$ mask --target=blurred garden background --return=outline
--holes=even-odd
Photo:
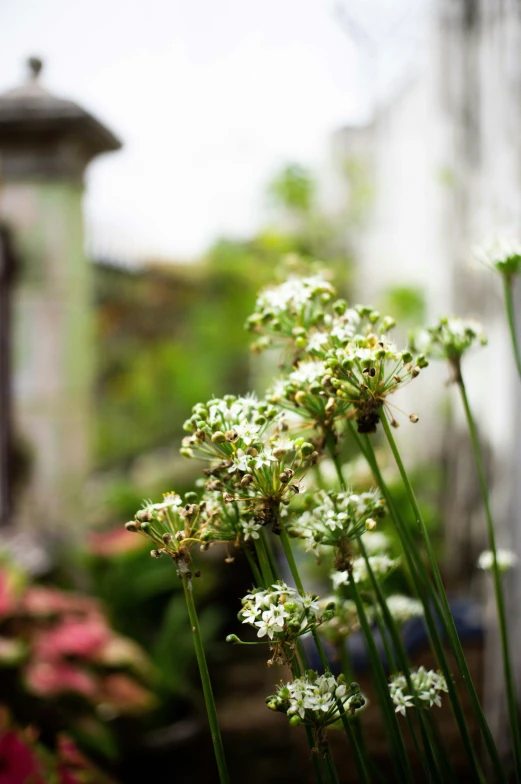
[[[145,500],[191,489],[198,469],[178,455],[183,425],[195,403],[229,393],[263,392],[277,369],[274,354],[251,354],[252,336],[243,329],[259,289],[319,264],[349,302],[364,301],[397,319],[399,337],[447,312],[482,319],[491,344],[469,360],[469,390],[481,424],[502,546],[521,551],[520,487],[512,481],[519,457],[520,403],[502,314],[500,287],[472,256],[472,246],[499,232],[521,235],[521,7],[516,0],[419,0],[314,2],[310,0],[122,3],[4,0],[0,10],[0,763],[0,784],[23,782],[38,758],[50,781],[216,781],[181,585],[171,564],[151,559],[147,544],[123,529]],[[496,668],[497,640],[487,615],[488,587],[474,566],[487,541],[461,412],[446,386],[447,372],[438,368],[404,393],[401,405],[420,414],[419,426],[399,432],[454,606],[469,661],[499,739],[506,722]],[[301,739],[262,706],[280,675],[261,669],[223,641],[237,626],[237,600],[250,585],[246,563],[225,564],[226,552],[214,547],[205,557],[197,596],[233,781],[303,782],[307,775]],[[385,742],[376,716],[367,710],[374,756],[385,762]],[[421,624],[408,628],[411,654],[420,656],[428,647]],[[518,620],[519,578],[508,575],[512,617]],[[363,684],[368,662],[354,640],[352,652]],[[415,523],[396,480],[395,496],[412,528]],[[359,464],[350,468],[354,487],[370,481]],[[521,643],[519,623],[511,630],[514,644]],[[318,586],[326,577],[317,569],[310,576]],[[342,782],[357,780],[345,764]],[[452,719],[443,714],[449,740]]]

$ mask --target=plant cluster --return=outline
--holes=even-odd
[[[426,526],[392,432],[401,411],[390,399],[428,366],[427,354],[446,357],[458,372],[454,379],[464,392],[461,357],[476,341],[483,343],[482,330],[473,322],[447,318],[401,349],[389,337],[395,322],[367,306],[348,306],[324,275],[290,278],[287,282],[262,292],[246,327],[255,334],[254,352],[273,347],[280,349],[282,376],[274,381],[263,398],[228,395],[195,405],[186,423],[181,455],[202,461],[202,473],[195,490],[181,497],[170,492],[158,503],[146,502],[126,528],[153,543],[152,555],[171,557],[183,585],[221,783],[228,781],[225,757],[194,601],[192,551],[224,544],[227,563],[234,560],[231,547],[241,551],[251,567],[253,586],[242,599],[238,617],[253,639],[230,634],[227,641],[239,645],[269,645],[272,655],[269,665],[287,665],[293,677],[266,700],[269,708],[287,713],[292,725],[304,725],[318,782],[338,782],[326,730],[340,725],[345,732],[361,782],[371,781],[371,763],[365,751],[359,715],[367,701],[351,678],[346,638],[357,632],[363,634],[397,778],[412,782],[413,773],[397,716],[417,708],[417,722],[408,724],[429,781],[457,781],[442,740],[425,708],[440,705],[442,692],[448,695],[472,776],[482,781],[482,766],[463,713],[460,690],[464,689],[498,780],[504,780],[503,766],[465,661]],[[422,550],[401,517],[382,474],[371,437],[379,429],[387,440],[423,540]],[[440,672],[413,669],[403,643],[400,627],[411,618],[423,616]],[[340,458],[340,441],[348,437],[373,472],[374,486],[347,488]],[[321,597],[305,591],[299,566],[307,551],[324,561],[332,582],[332,596]],[[492,518],[487,523],[500,621],[507,686],[514,695],[509,658]],[[415,596],[389,593],[388,576],[406,567]],[[330,640],[344,671],[335,679],[321,638]],[[398,536],[402,552],[394,552],[381,526],[386,513]],[[325,456],[334,463],[337,486],[329,488],[321,470]],[[309,670],[307,644],[315,644],[322,671]],[[479,450],[468,401],[463,397],[481,477]],[[518,766],[519,728],[511,711],[512,744]],[[375,640],[377,630],[392,674],[390,682]],[[458,671],[454,675],[444,650],[448,642]],[[409,414],[410,422],[417,423],[418,414]]]

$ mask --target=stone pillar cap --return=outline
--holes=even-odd
[[[69,139],[77,141],[84,149],[86,161],[99,154],[120,149],[122,145],[120,140],[105,126],[91,114],[72,101],[57,97],[44,88],[39,79],[44,64],[38,57],[32,57],[28,60],[29,76],[25,84],[0,94],[0,154],[5,147],[28,147],[42,142],[61,141]]]

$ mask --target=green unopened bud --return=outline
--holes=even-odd
[[[368,314],[368,318],[370,322],[370,323],[374,324],[378,321],[380,317],[380,313],[378,311],[374,310]]]
[[[221,431],[217,431],[212,434],[211,441],[214,443],[222,443],[226,441],[226,439],[225,434]]]
[[[294,714],[289,721],[290,725],[293,726],[299,726],[302,722],[301,718],[298,714]]]
[[[230,644],[240,644],[241,642],[237,635],[233,634],[231,634],[226,637],[226,642]]]
[[[192,432],[195,430],[195,426],[193,422],[189,419],[187,419],[183,424],[183,430],[187,432]]]
[[[306,401],[306,394],[304,391],[300,390],[295,395],[295,401],[299,404],[303,405]]]
[[[140,528],[142,532],[146,534],[150,533],[151,529],[151,524],[149,521],[145,521],[140,524]]]
[[[411,352],[406,350],[407,351],[403,351],[401,357],[404,364],[407,364],[412,361],[413,357]]]
[[[295,339],[295,346],[300,349],[302,349],[306,347],[307,343],[307,341],[305,337],[299,337]]]
[[[301,447],[300,450],[303,457],[309,457],[315,450],[315,448],[313,444],[309,442],[304,442]]]
[[[343,315],[347,309],[347,302],[342,299],[338,299],[340,300],[336,300],[332,305],[332,308],[336,314],[341,315]]]
[[[182,447],[179,451],[181,456],[182,456],[186,458],[192,458],[193,456],[193,452],[190,448],[184,447]]]
[[[391,317],[389,316],[385,316],[382,322],[382,326],[384,331],[387,331],[393,328],[396,324],[395,320]]]

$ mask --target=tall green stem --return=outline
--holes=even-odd
[[[340,699],[337,704],[343,726],[353,751],[355,762],[361,782],[369,782],[369,777],[366,763],[352,727],[347,717],[343,706]],[[292,550],[288,534],[284,526],[282,526],[280,537],[281,544],[291,573],[296,586],[300,594],[304,595],[304,588]],[[330,666],[321,640],[316,630],[312,628],[312,635],[323,667],[325,672],[330,672]]]
[[[521,741],[519,731],[519,725],[517,695],[510,656],[504,598],[500,570],[497,558],[497,550],[494,524],[491,511],[489,496],[477,430],[470,407],[463,378],[459,373],[458,382],[473,448],[476,464],[480,488],[484,503],[489,545],[493,555],[492,568],[493,582],[498,615],[498,620],[509,717],[511,738],[516,772],[517,781],[521,781]]]
[[[181,575],[189,618],[193,634],[194,646],[200,674],[215,755],[221,784],[229,784],[229,778],[213,694],[203,644],[198,618],[193,598],[192,583],[186,574]]]
[[[353,426],[352,433],[368,463],[381,490],[402,544],[409,569],[419,597],[422,602],[429,638],[446,680],[452,707],[474,776],[476,781],[484,781],[483,773],[476,758],[474,746],[471,740],[458,695],[455,689],[450,668],[444,651],[443,644],[437,624],[437,619],[441,622],[449,640],[479,725],[498,780],[505,783],[506,778],[500,758],[473,684],[447,601],[443,604],[425,572],[424,566],[407,526],[402,520],[395,507],[393,498],[378,465],[371,440],[367,435],[364,443]],[[434,615],[432,601],[438,615]]]
[[[514,311],[513,288],[513,283],[512,276],[508,275],[503,275],[504,292],[506,313],[512,344],[514,356],[519,377],[521,378],[521,357],[517,334]]]

